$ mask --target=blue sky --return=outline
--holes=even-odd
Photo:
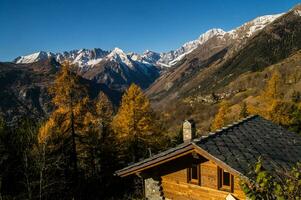
[[[0,0],[0,61],[8,61],[20,55],[24,55],[43,50],[47,51],[58,52],[75,49],[99,47],[108,50],[118,46],[127,52],[132,51],[140,53],[148,49],[160,52],[177,48],[187,41],[195,39],[202,33],[211,28],[221,28],[227,31],[240,25],[245,22],[262,15],[280,13],[288,10],[298,3],[298,1],[290,0],[214,0],[105,0]]]

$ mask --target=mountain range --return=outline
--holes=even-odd
[[[73,50],[68,52],[56,53],[40,51],[29,55],[16,57],[13,62],[18,64],[31,63],[45,60],[51,58],[55,58],[59,63],[67,60],[74,64],[75,64],[82,68],[90,68],[98,64],[103,60],[113,60],[131,66],[133,61],[140,63],[162,67],[171,67],[181,60],[183,57],[204,44],[209,40],[215,37],[219,37],[225,40],[242,40],[251,36],[255,33],[263,28],[283,14],[277,14],[275,15],[269,15],[258,17],[251,21],[246,23],[239,27],[230,31],[226,32],[222,29],[216,28],[211,29],[200,35],[198,39],[187,42],[177,49],[167,52],[159,53],[147,50],[141,55],[132,52],[124,53],[121,49],[117,48],[111,51],[103,50],[99,48],[89,49]]]
[[[118,48],[109,51],[98,48],[75,50],[58,53],[40,51],[32,54],[18,57],[11,62],[0,62],[0,97],[0,112],[11,117],[18,113],[25,114],[29,112],[44,116],[52,109],[49,104],[50,98],[47,94],[47,88],[52,82],[62,62],[69,61],[74,65],[74,69],[90,87],[91,97],[95,96],[100,90],[104,91],[117,106],[123,92],[131,83],[135,83],[145,90],[146,94],[151,100],[155,108],[169,107],[169,102],[185,102],[200,99],[209,102],[207,96],[213,93],[219,94],[230,93],[228,86],[247,73],[259,72],[269,66],[288,58],[301,48],[301,6],[298,5],[286,13],[258,17],[230,31],[225,31],[219,28],[211,29],[201,35],[195,40],[186,43],[178,49],[161,53],[148,50],[141,54],[130,52],[125,52]]]

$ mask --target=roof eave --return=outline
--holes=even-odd
[[[175,159],[179,157],[183,156],[192,152],[194,148],[191,142],[188,142],[184,147],[180,148],[173,152],[169,154],[156,158],[155,155],[153,161],[152,159],[146,162],[142,161],[140,165],[139,162],[135,164],[131,167],[131,166],[124,168],[115,172],[116,175],[122,177],[128,176],[134,174],[136,174],[140,172],[153,167],[164,163]]]
[[[180,157],[186,155],[195,151],[197,153],[205,157],[205,158],[214,162],[219,166],[220,166],[227,170],[234,175],[241,177],[247,178],[248,179],[245,175],[231,167],[229,165],[215,157],[205,150],[193,142],[190,142],[185,146],[169,154],[154,159],[147,162],[143,162],[139,165],[136,164],[132,167],[130,166],[115,172],[116,175],[121,177],[125,177],[133,174],[137,174],[145,170],[156,166],[162,164]]]

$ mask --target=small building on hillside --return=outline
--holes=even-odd
[[[185,121],[183,125],[183,137],[184,141],[182,144],[137,163],[131,165],[116,172],[117,176],[124,177],[132,175],[137,175],[144,179],[145,193],[146,199],[153,200],[167,199],[180,200],[199,200],[201,199],[220,200],[247,199],[244,193],[241,189],[239,183],[240,178],[246,178],[250,179],[253,177],[248,177],[252,166],[257,162],[259,155],[263,160],[263,167],[272,172],[278,170],[289,169],[297,163],[301,161],[301,136],[291,132],[259,116],[251,116],[219,130],[204,137],[193,139],[194,131],[194,126],[191,121]]]

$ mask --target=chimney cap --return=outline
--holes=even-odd
[[[185,119],[184,122],[189,121],[187,122],[194,123],[196,122],[192,119]]]

